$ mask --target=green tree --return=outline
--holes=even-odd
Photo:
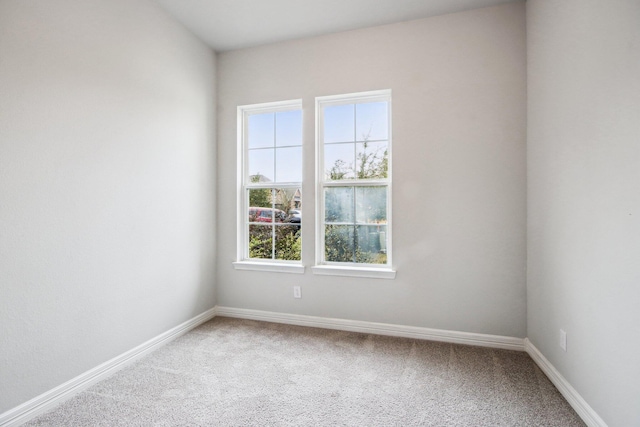
[[[292,208],[292,203],[295,197],[296,189],[292,188],[282,188],[276,190],[276,207],[282,210],[286,213]]]
[[[363,145],[363,151],[357,155],[357,165],[356,175],[358,179],[364,179],[387,178],[388,174],[388,149],[380,149],[373,151],[368,151],[369,145],[366,139]]]
[[[258,189],[249,189],[249,207],[272,207],[271,196],[271,189],[263,188]],[[260,182],[260,175],[259,173],[250,177],[252,183]]]
[[[345,179],[348,173],[351,172],[352,168],[351,166],[346,164],[345,160],[338,159],[330,169],[328,174],[330,180],[340,180]]]
[[[337,180],[346,179],[349,174],[353,174],[358,179],[374,179],[378,178],[383,179],[388,177],[388,149],[379,148],[374,150],[371,149],[369,139],[370,132],[363,136],[363,150],[357,154],[355,165],[347,164],[343,159],[337,159],[328,171],[328,175],[331,180]]]

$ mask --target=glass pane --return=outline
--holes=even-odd
[[[356,105],[356,137],[358,141],[388,140],[388,102],[380,102],[362,103]]]
[[[278,189],[274,189],[274,202],[276,210],[275,217],[276,215],[276,222],[288,222],[289,216],[295,214],[291,210],[296,210],[296,206],[301,206],[301,193],[300,188],[282,188]],[[302,216],[297,212],[298,216]]]
[[[302,211],[301,188],[295,189],[284,189],[284,195],[287,199],[286,201],[277,207],[286,212],[286,217],[285,222],[287,223],[296,230],[300,230],[302,218]]]
[[[355,257],[354,250],[354,226],[336,225],[327,225],[325,228],[325,260],[329,262],[354,262]]]
[[[273,197],[272,196],[273,189],[249,189],[249,197],[248,220],[250,222],[269,223],[273,222],[274,216],[274,210],[272,206]]]
[[[293,110],[295,111],[280,112],[276,113],[276,141],[275,139],[276,146],[287,146],[302,145],[302,110]]]
[[[357,179],[387,178],[388,168],[388,160],[387,141],[380,142],[374,142],[356,143],[356,161]]]
[[[249,206],[254,207],[259,207],[272,208],[272,190],[267,188],[262,188],[260,189],[249,189]]]
[[[275,225],[276,247],[276,251],[275,258],[281,260],[301,260],[301,234],[298,227],[292,224]]]
[[[302,182],[302,147],[293,147],[291,148],[279,148],[275,150],[276,162],[276,171],[275,180],[278,182]]]
[[[379,264],[386,264],[387,260],[386,249],[387,244],[386,235],[386,226],[380,225],[359,225],[356,229],[356,262],[360,263]]]
[[[248,148],[274,147],[274,113],[266,113],[262,114],[253,114],[248,117]]]
[[[248,168],[250,182],[269,182],[273,181],[275,176],[274,165],[274,149],[259,149],[257,150],[249,150],[248,157],[249,157]]]
[[[325,189],[325,222],[330,223],[353,223],[354,217],[353,209],[354,211],[353,198],[354,196],[353,187],[334,187]]]
[[[270,225],[249,225],[249,258],[272,259],[273,249],[272,247],[273,243],[273,227]]]
[[[382,186],[378,186],[376,187],[356,187],[356,222],[359,224],[387,224],[387,188]]]
[[[355,133],[354,106],[353,103],[348,105],[332,106],[324,107],[324,143],[339,142],[350,142],[354,141]]]
[[[349,179],[353,179],[355,176],[354,170],[355,162],[355,149],[354,144],[350,143],[344,144],[332,144],[324,146],[324,160],[325,178],[330,180]]]

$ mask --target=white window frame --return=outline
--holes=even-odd
[[[247,221],[247,214],[249,207],[249,198],[248,194],[250,188],[302,188],[302,182],[291,182],[281,183],[277,182],[261,183],[251,183],[248,179],[248,143],[247,139],[248,131],[248,117],[255,114],[272,113],[300,110],[304,116],[301,99],[248,105],[237,107],[237,213],[237,251],[236,262],[232,263],[236,270],[247,270],[268,271],[303,274],[305,269],[301,261],[262,259],[249,258],[249,239]]]
[[[316,117],[316,142],[315,146],[316,162],[316,231],[315,235],[316,243],[316,265],[311,268],[313,274],[324,275],[393,279],[397,275],[393,267],[392,254],[392,113],[391,90],[374,91],[328,96],[316,97],[315,107]],[[336,181],[325,180],[324,153],[324,107],[369,102],[380,102],[383,101],[388,102],[388,175],[386,179],[348,179]],[[331,187],[345,187],[359,187],[382,186],[387,187],[387,248],[387,264],[343,263],[325,261],[325,210],[324,189]]]

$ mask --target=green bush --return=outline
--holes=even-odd
[[[325,241],[325,259],[330,262],[336,262],[380,264],[386,264],[387,258],[386,254],[378,252],[368,251],[362,251],[363,241],[358,244],[357,235],[354,237],[355,230],[353,226],[331,225],[326,226]]]
[[[301,260],[301,236],[298,228],[294,226],[286,225],[281,226],[275,226],[276,243],[275,248],[275,256],[273,256],[273,230],[271,226],[254,226],[250,228],[249,258],[268,259],[291,260]]]

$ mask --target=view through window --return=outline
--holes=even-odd
[[[391,136],[390,131],[390,92],[380,92],[316,98],[319,124],[318,131],[320,183],[319,195],[321,223],[318,228],[319,254],[319,263],[389,265],[390,261],[390,161]]]
[[[387,267],[391,266],[391,91],[377,91],[354,94],[316,98],[317,159],[316,206],[316,265]],[[301,231],[303,203],[302,192],[302,161],[303,141],[301,100],[238,107],[241,180],[239,231],[239,260],[271,262],[269,269],[277,268],[284,262],[293,264],[281,268],[296,269],[301,267],[302,244]]]
[[[302,110],[299,102],[293,102],[241,107],[243,127],[242,145],[244,158],[243,183],[243,202],[245,217],[241,242],[244,259],[259,260],[300,261],[301,257],[302,177]]]

